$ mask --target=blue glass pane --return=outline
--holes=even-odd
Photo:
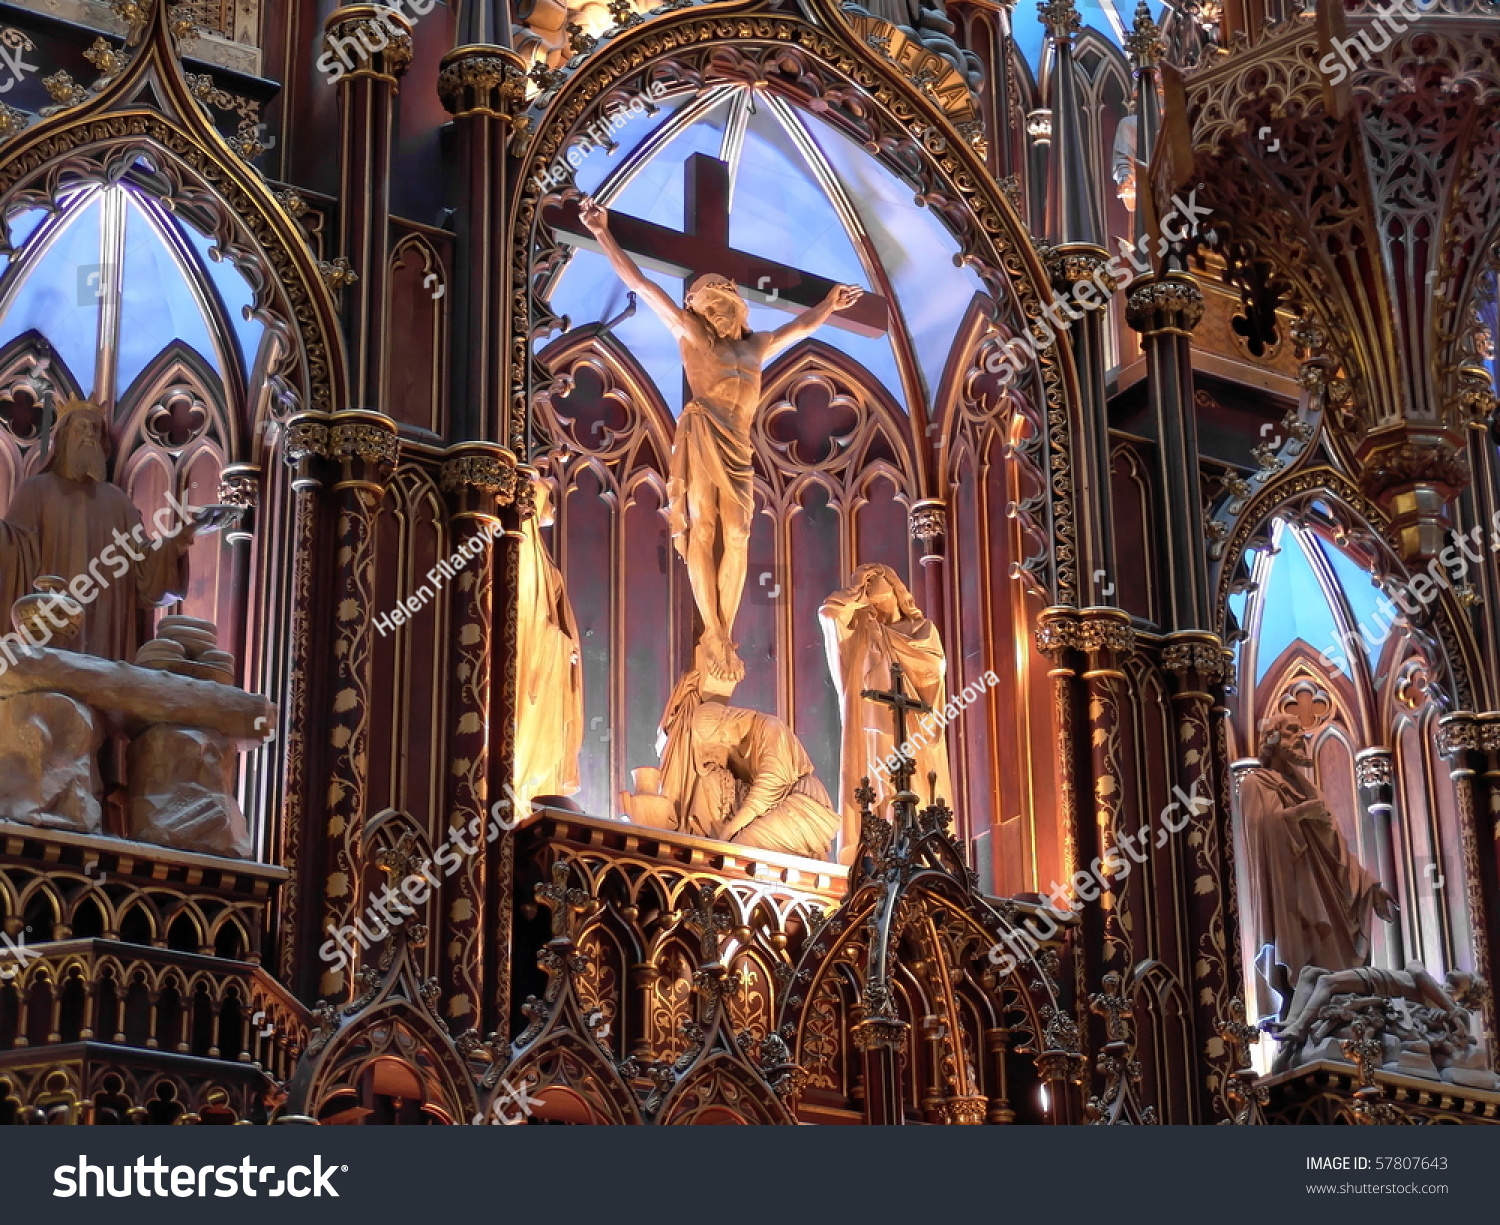
[[[558,316],[568,316],[574,328],[614,317],[626,306],[626,289],[603,256],[589,251],[577,250],[549,302]],[[633,317],[612,329],[612,335],[633,355],[654,382],[674,417],[682,408],[682,366],[677,342],[657,318],[642,302]],[[647,269],[643,273],[676,301],[680,301],[681,279]]]
[[[1325,652],[1330,656],[1338,655],[1337,623],[1313,568],[1298,542],[1297,535],[1278,522],[1275,537],[1281,551],[1271,560],[1269,574],[1260,593],[1263,609],[1257,648],[1257,685],[1292,642],[1300,640],[1314,653]]]
[[[1354,561],[1327,540],[1314,536],[1318,547],[1336,574],[1343,593],[1349,605],[1355,627],[1362,626],[1365,632],[1362,636],[1367,657],[1373,669],[1385,633],[1384,628],[1391,622],[1391,614],[1377,616],[1377,606],[1390,604],[1368,574],[1357,566]]]
[[[1038,14],[1036,4],[1022,0],[1013,8],[1012,25],[1013,40],[1022,57],[1032,68],[1034,75],[1040,76],[1042,55],[1045,44],[1045,31]]]
[[[158,230],[133,198],[128,199],[120,311],[120,330],[116,395],[123,394],[144,368],[174,340],[180,340],[203,357],[221,377],[225,373],[207,321],[186,277]]]
[[[606,153],[602,147],[596,147],[588,152],[580,166],[573,172],[575,184],[583,192],[591,194],[629,157],[646,137],[669,120],[682,106],[693,99],[691,94],[673,101],[660,103],[654,116],[648,113],[633,114],[627,109],[623,112],[629,117],[623,127],[617,127],[612,136],[617,146],[613,152]],[[718,154],[717,146],[709,152]]]
[[[684,163],[693,153],[704,153],[716,158],[720,156],[727,113],[727,103],[718,106],[675,137],[635,174],[628,186],[608,202],[611,209],[676,229],[682,229],[684,214]]]
[[[1127,33],[1133,27],[1135,6],[1134,0],[1079,0],[1077,6],[1084,26],[1098,31],[1117,46],[1122,44],[1115,22]],[[1045,30],[1040,20],[1034,0],[1021,0],[1014,7],[1012,21],[1013,36],[1018,49],[1035,74],[1040,75],[1042,53],[1045,45]],[[1147,0],[1154,21],[1160,23],[1165,9],[1164,0]]]
[[[49,210],[38,207],[19,211],[9,217],[10,242],[13,248],[19,251],[35,232],[37,228],[49,215]]]
[[[731,246],[838,282],[849,282],[869,289],[868,276],[833,205],[773,111],[762,102],[749,120],[736,177],[730,225]]]
[[[234,332],[247,378],[251,372],[265,329],[263,324],[248,317],[248,310],[253,304],[253,293],[249,284],[228,260],[214,259],[209,253],[217,249],[215,242],[189,225],[179,224],[178,228],[198,254],[201,267],[215,288]]]
[[[100,196],[93,194],[86,205],[74,208],[44,254],[15,292],[0,323],[0,347],[33,328],[45,337],[78,380],[84,395],[92,395],[98,340],[101,277],[100,262]]]
[[[896,305],[909,330],[928,397],[939,383],[960,324],[975,294],[984,292],[979,278],[969,269],[953,266],[958,244],[931,211],[914,203],[912,190],[869,155],[863,148],[825,124],[810,125],[813,137],[839,177],[873,243],[897,297]],[[887,385],[899,397],[899,384],[888,380]],[[882,373],[867,362],[873,372]]]

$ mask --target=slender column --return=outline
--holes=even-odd
[[[378,409],[388,341],[386,323],[388,293],[391,151],[398,83],[414,56],[409,20],[395,10],[365,3],[338,8],[325,21],[325,48],[337,58],[341,51],[354,60],[354,68],[339,79],[340,115],[340,241],[354,278],[346,278],[343,301],[344,332],[353,348],[350,354],[351,402],[354,407]]]
[[[1127,679],[1119,664],[1134,651],[1134,634],[1128,614],[1119,610],[1095,608],[1084,611],[1079,627],[1079,645],[1088,658],[1083,677],[1088,705],[1088,732],[1094,795],[1093,821],[1080,821],[1080,837],[1088,840],[1079,853],[1079,873],[1108,846],[1118,844],[1125,817],[1124,803],[1126,770],[1122,741],[1122,705]],[[1083,902],[1080,944],[1084,951],[1099,950],[1100,960],[1092,979],[1109,970],[1127,974],[1135,959],[1133,934],[1122,922],[1119,907]]]
[[[1077,798],[1078,779],[1087,776],[1087,749],[1079,716],[1081,693],[1078,670],[1074,663],[1080,635],[1076,610],[1054,606],[1041,612],[1035,637],[1038,652],[1053,661],[1048,673],[1053,689],[1053,718],[1058,747],[1057,761],[1058,817],[1063,832],[1062,867],[1064,881],[1072,878],[1080,862],[1088,861],[1081,848],[1091,845]],[[1083,955],[1077,951],[1072,959],[1075,979],[1074,988],[1077,998],[1086,998],[1088,988]],[[1051,886],[1046,882],[1038,882],[1039,888]]]
[[[314,674],[316,624],[313,576],[317,554],[322,461],[328,456],[328,415],[309,411],[293,417],[286,426],[282,457],[294,468],[293,488],[292,574],[287,601],[290,621],[285,669],[286,723],[280,735],[285,760],[279,828],[275,835],[274,860],[290,872],[276,896],[276,969],[280,980],[304,992],[316,990],[309,959],[299,954],[305,949],[318,947],[318,905],[302,905],[301,888],[316,885],[317,863],[307,864],[303,848],[321,840],[304,828],[314,770],[308,725],[310,710],[310,679]]]
[[[952,641],[946,613],[947,579],[946,552],[947,514],[945,505],[941,499],[924,499],[912,504],[910,515],[910,533],[918,551],[918,561],[921,568],[921,587],[923,611],[945,642]],[[950,675],[949,684],[951,689],[954,680]]]
[[[1398,881],[1393,830],[1395,799],[1393,753],[1389,748],[1371,747],[1360,751],[1356,756],[1356,777],[1361,804],[1369,815],[1375,831],[1376,868],[1378,879],[1394,891]],[[1405,965],[1404,933],[1402,923],[1388,924],[1392,943],[1391,960],[1394,965]]]
[[[1047,0],[1038,7],[1055,55],[1049,81],[1054,153],[1048,184],[1047,231],[1053,247],[1046,259],[1057,293],[1051,316],[1059,330],[1069,329],[1072,357],[1080,389],[1080,428],[1073,442],[1073,469],[1077,503],[1080,604],[1108,606],[1115,567],[1112,527],[1109,430],[1105,382],[1106,358],[1103,327],[1105,305],[1086,287],[1102,274],[1109,259],[1095,215],[1087,131],[1074,54],[1074,37],[1081,23],[1073,0]]]
[[[1172,822],[1186,821],[1182,835],[1172,839],[1169,858],[1175,863],[1174,879],[1195,883],[1180,894],[1187,927],[1169,964],[1184,983],[1192,982],[1197,1050],[1211,1042],[1223,1017],[1230,1015],[1241,984],[1238,925],[1233,909],[1233,838],[1223,731],[1224,687],[1232,672],[1233,657],[1214,633],[1188,630],[1168,635],[1162,663],[1173,679],[1171,699],[1175,737],[1174,764],[1177,810]],[[1196,1117],[1172,1121],[1195,1122],[1212,1115],[1214,1096],[1227,1108],[1226,1084],[1210,1086],[1206,1078],[1199,1086]]]
[[[514,775],[518,675],[516,664],[518,649],[517,597],[521,535],[519,502],[513,501],[499,510],[505,533],[500,537],[494,555],[495,572],[493,621],[498,669],[492,677],[492,715],[489,728],[490,795],[503,796]],[[514,883],[517,831],[505,829],[488,848],[485,891],[489,946],[500,952],[487,959],[485,990],[490,1009],[486,1023],[498,1032],[505,1032],[511,1013],[512,964],[510,959],[515,915]]]
[[[352,410],[334,414],[329,425],[329,454],[340,466],[340,475],[333,488],[338,510],[334,624],[335,691],[328,719],[331,753],[327,794],[324,930],[348,926],[361,906],[364,871],[362,836],[367,804],[372,643],[375,632],[375,524],[387,482],[400,454],[396,423],[378,414]],[[321,994],[331,999],[347,989],[354,977],[341,969],[324,973]]]
[[[905,1125],[903,1086],[901,1076],[901,1056],[906,1047],[909,1023],[891,1018],[869,1017],[857,1023],[853,1031],[853,1041],[861,1053],[863,1076],[865,1123],[869,1125]]]
[[[1500,851],[1500,734],[1500,712],[1477,717],[1470,712],[1455,712],[1439,719],[1438,748],[1450,760],[1450,771],[1456,791],[1464,867],[1465,902],[1472,919],[1474,970],[1477,980],[1493,985],[1491,952],[1500,936],[1500,900],[1497,896],[1497,855]],[[1488,1035],[1491,1068],[1500,1070],[1500,1030],[1497,1025],[1497,1005],[1491,990],[1482,998],[1482,1022]]]
[[[1009,1101],[1008,1067],[1007,1062],[1011,1034],[1008,1028],[991,1028],[984,1031],[987,1051],[992,1060],[995,1091],[990,1101],[987,1119],[988,1123],[1000,1125],[1014,1123],[1015,1113]]]
[[[451,830],[479,830],[475,838],[461,832],[460,840],[475,850],[465,855],[451,885],[452,896],[444,915],[446,941],[442,950],[447,1016],[457,1030],[480,1026],[485,995],[483,987],[487,837],[491,804],[490,733],[493,706],[492,671],[496,539],[502,529],[498,508],[513,501],[517,483],[514,456],[495,444],[469,443],[452,448],[442,470],[442,485],[452,508],[454,549],[472,555],[455,584],[452,604],[453,704],[448,753],[450,758],[448,824]]]
[[[526,251],[511,251],[508,203],[514,181],[508,147],[513,134],[522,130],[519,116],[525,105],[526,76],[522,57],[504,45],[461,45],[444,57],[437,87],[443,105],[454,116],[455,144],[459,176],[453,358],[455,429],[461,437],[495,439],[524,455],[524,373],[529,357],[524,336],[514,344],[511,335],[511,289],[514,261],[521,261],[523,282]]]

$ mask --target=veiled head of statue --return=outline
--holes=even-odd
[[[884,618],[893,622],[899,620],[921,620],[923,615],[900,576],[889,566],[879,563],[869,563],[859,567],[855,572],[853,583],[856,587],[863,587],[872,606],[887,614]]]
[[[101,481],[107,480],[107,465],[110,442],[107,419],[102,409],[91,401],[74,399],[59,404],[51,438],[50,452],[43,471],[55,471],[65,479]]]
[[[709,273],[698,277],[689,288],[683,299],[686,307],[705,321],[717,336],[727,339],[740,339],[750,334],[748,307],[732,280],[720,274]]]

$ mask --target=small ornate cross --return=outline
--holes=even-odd
[[[906,716],[908,711],[924,713],[931,713],[933,707],[917,698],[911,698],[906,695],[904,683],[904,671],[899,663],[893,660],[890,665],[891,689],[887,691],[868,689],[861,691],[861,696],[867,700],[892,707],[895,719],[896,755],[901,758],[902,766],[895,774],[902,790],[909,790],[909,782],[912,771],[912,761],[900,749],[906,742]]]

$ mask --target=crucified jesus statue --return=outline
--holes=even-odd
[[[699,276],[688,289],[681,309],[646,276],[609,233],[607,212],[594,200],[584,199],[579,215],[624,283],[654,311],[678,341],[692,398],[678,419],[668,484],[669,520],[675,548],[687,563],[691,588],[704,628],[700,643],[701,664],[714,679],[732,687],[745,675],[732,635],[746,577],[753,502],[751,425],[761,397],[762,368],[771,358],[817,331],[832,315],[853,305],[865,291],[850,285],[837,285],[819,305],[772,332],[752,332],[748,326],[748,307],[732,280],[716,273]]]

